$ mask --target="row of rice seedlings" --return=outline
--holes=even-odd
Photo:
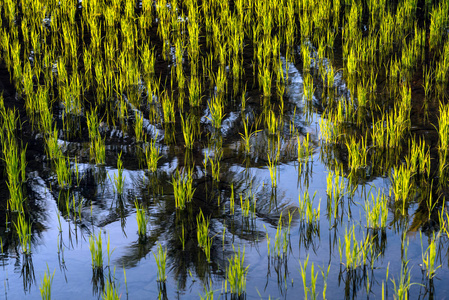
[[[176,209],[184,209],[187,203],[191,202],[195,191],[193,187],[193,183],[192,168],[186,168],[182,174],[177,170],[174,176],[172,176],[172,183],[174,192],[175,204]]]

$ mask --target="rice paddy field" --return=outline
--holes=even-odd
[[[429,0],[19,0],[0,1],[0,270],[0,299],[444,299],[449,293],[449,214],[447,204],[449,188],[449,1]]]

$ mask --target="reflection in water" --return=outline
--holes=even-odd
[[[23,282],[23,287],[25,292],[26,292],[30,291],[31,287],[35,284],[36,280],[35,278],[34,267],[31,254],[22,254],[22,259],[21,263],[18,256],[17,260],[16,265],[21,265],[21,269],[20,272]]]

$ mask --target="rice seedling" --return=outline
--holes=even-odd
[[[70,166],[70,162],[68,157],[66,158],[61,154],[57,159],[55,162],[55,172],[56,170],[58,184],[61,189],[65,189],[71,187],[72,183],[72,176]]]
[[[356,141],[354,137],[351,137],[349,141],[350,142],[346,142],[346,146],[348,150],[348,165],[350,169],[354,171],[364,167],[367,165],[367,154],[368,150],[367,145],[367,138],[361,138],[359,143]]]
[[[181,113],[181,119],[182,131],[184,139],[185,147],[190,150],[193,146],[195,134],[194,124],[193,124],[191,116],[189,115],[185,121],[184,118]]]
[[[41,285],[39,288],[41,296],[43,300],[50,300],[51,298],[51,287],[53,280],[55,272],[55,270],[50,276],[50,271],[47,264],[47,271],[46,271],[42,280]]]
[[[234,294],[239,296],[243,295],[246,291],[246,282],[249,266],[244,267],[245,251],[244,248],[242,252],[239,247],[237,251],[236,251],[233,244],[233,249],[234,253],[233,257],[228,259],[229,263],[226,269],[226,275],[230,290],[231,294]]]
[[[92,267],[94,269],[102,269],[103,267],[103,258],[102,243],[101,230],[98,234],[98,237],[93,234],[92,233],[89,237],[89,248],[91,253]]]
[[[404,249],[404,253],[402,259],[400,273],[397,283],[395,279],[390,279],[393,283],[394,287],[394,295],[396,299],[408,299],[409,297],[409,290],[411,286],[414,283],[411,283],[411,278],[410,269],[408,265],[409,261],[407,258],[408,245],[408,241],[407,239],[407,244],[403,247]]]
[[[230,205],[230,211],[231,215],[234,215],[235,201],[234,189],[234,185],[232,182],[231,187],[231,194],[229,199]]]
[[[378,229],[385,229],[387,224],[388,213],[387,204],[387,200],[386,196],[383,192],[379,190],[376,197],[371,193],[371,201],[367,198],[365,201],[365,210],[366,224],[367,228]]]
[[[143,128],[143,115],[136,112],[135,113],[135,123],[134,130],[135,134],[136,142],[142,142],[144,137]]]
[[[220,128],[221,126],[224,115],[224,108],[223,99],[220,97],[212,97],[210,101],[208,103],[209,109],[211,116],[209,119],[211,122],[213,127],[216,128]]]
[[[187,171],[181,174],[178,169],[175,174],[172,178],[172,183],[174,191],[175,207],[181,210],[185,208],[186,204],[192,200],[195,189],[193,188],[193,184],[192,169],[187,167]]]
[[[367,236],[364,240],[356,241],[354,224],[350,229],[346,228],[344,238],[344,242],[342,245],[340,238],[339,239],[338,250],[339,248],[340,260],[345,267],[348,271],[356,270],[356,269],[365,265],[367,256],[367,246],[369,242],[369,237]]]
[[[208,236],[209,232],[209,228],[210,220],[209,218],[205,218],[203,212],[202,214],[202,210],[200,210],[200,211],[196,218],[197,224],[197,235],[198,245],[204,250],[209,249],[210,251],[211,242],[211,238]],[[208,260],[209,261],[210,260],[210,256],[209,255]]]
[[[306,190],[303,195],[304,196],[299,195],[298,199],[299,201],[298,214],[299,212],[299,219],[307,224],[314,225],[315,225],[319,222],[320,216],[320,205],[319,203],[317,208],[313,208],[314,200],[316,195],[316,191],[314,194],[311,198],[307,190]]]
[[[17,217],[17,221],[13,223],[20,242],[21,250],[23,254],[27,255],[31,254],[31,237],[32,239],[31,230],[31,224],[26,220],[24,215],[22,214],[24,213],[19,213]]]
[[[167,278],[166,273],[167,253],[167,249],[164,250],[161,244],[159,243],[158,243],[157,247],[157,251],[155,254],[153,251],[153,257],[154,255],[157,265],[157,281],[161,282],[165,282]]]
[[[146,145],[145,150],[145,155],[147,166],[149,172],[154,172],[157,170],[157,166],[158,162],[162,157],[160,154],[160,150],[156,145],[156,139],[151,139],[149,143]]]
[[[102,294],[102,299],[105,300],[118,300],[122,297],[118,293],[116,284],[108,278],[107,278],[103,293]],[[114,269],[114,274],[115,272],[115,267]]]
[[[259,131],[261,131],[262,130],[258,130],[252,131],[252,129],[254,124],[253,123],[249,129],[248,124],[249,121],[247,115],[244,119],[242,116],[242,121],[244,132],[245,133],[239,133],[243,140],[243,143],[246,155],[247,154],[249,154],[251,149],[251,142],[250,144],[251,137],[256,136]]]
[[[146,210],[144,209],[143,205],[139,204],[136,199],[135,203],[136,213],[136,218],[138,230],[139,239],[143,240],[146,238],[147,230],[148,218],[146,214]]]
[[[420,232],[421,245],[423,268],[425,271],[426,276],[428,279],[432,279],[435,277],[436,271],[437,270],[442,266],[440,265],[436,266],[437,254],[437,245],[435,245],[439,242],[439,238],[434,236],[436,235],[434,234],[433,234],[428,247],[425,252],[424,250],[423,252],[422,236],[422,232]]]
[[[392,186],[389,193],[393,192],[395,198],[394,198],[396,202],[402,201],[401,212],[404,216],[405,214],[406,205],[413,188],[412,179],[412,175],[411,170],[406,167],[404,164],[399,167],[394,167],[392,177]]]
[[[307,282],[307,268],[309,259],[309,255],[308,255],[304,262],[304,267],[301,261],[299,261],[300,265],[300,271],[303,283],[304,291],[304,299],[308,299],[309,293],[310,291],[310,295],[312,299],[317,299],[316,283],[317,283],[318,272],[315,272],[315,267],[313,261],[310,268],[310,273],[311,275],[310,280],[310,284],[308,287]]]
[[[313,152],[313,147],[309,144],[311,144],[310,139],[310,135],[308,132],[305,136],[300,142],[300,138],[298,132],[296,136],[297,138],[297,149],[298,161],[301,162],[304,160],[307,162],[311,156]]]
[[[117,160],[117,174],[114,174],[114,178],[115,190],[118,195],[122,195],[124,190],[124,183],[125,177],[123,174],[123,162],[121,158],[122,154],[122,152],[119,153]]]
[[[439,163],[438,174],[441,179],[445,179],[446,162],[449,146],[449,105],[444,105],[440,102],[440,109],[439,107],[440,115],[438,121],[438,125],[439,147]]]

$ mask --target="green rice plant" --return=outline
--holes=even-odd
[[[156,145],[156,139],[151,139],[151,141],[146,145],[145,150],[145,154],[147,166],[149,172],[154,172],[157,170],[157,166],[158,162],[162,157],[160,154],[160,150]]]
[[[194,141],[195,137],[195,132],[194,125],[192,121],[190,115],[185,121],[184,118],[181,113],[181,123],[185,146],[187,149],[191,149],[193,146]]]
[[[438,243],[439,239],[437,236],[436,238],[434,233],[433,236],[430,241],[430,243],[428,247],[424,253],[423,249],[422,236],[422,232],[420,231],[421,246],[423,266],[426,272],[426,277],[429,279],[433,279],[435,276],[437,268],[438,269],[442,266],[440,265],[436,266],[437,252],[437,248],[436,244]]]
[[[137,200],[133,203],[135,204],[136,212],[136,218],[138,230],[138,234],[140,239],[144,240],[146,236],[147,232],[147,230],[148,218],[146,214],[146,210],[144,209],[143,205],[139,204]]]
[[[93,234],[92,233],[89,237],[89,248],[91,253],[92,267],[94,269],[102,269],[103,267],[103,261],[102,242],[101,231],[99,231],[98,236],[98,237]]]
[[[418,142],[413,138],[409,144],[409,155],[405,156],[406,166],[410,169],[412,174],[425,174],[428,178],[430,175],[430,149],[422,138]]]
[[[242,116],[242,121],[244,132],[245,133],[239,133],[243,140],[244,150],[245,148],[245,153],[248,154],[250,153],[251,147],[250,141],[252,136],[256,136],[258,132],[262,131],[261,130],[257,130],[253,131],[252,130],[254,124],[253,123],[249,129],[248,124],[248,117],[247,115],[244,119]]]
[[[338,168],[333,172],[329,172],[327,176],[327,185],[326,192],[328,196],[328,202],[327,206],[329,221],[330,221],[332,216],[336,220],[339,215],[339,206],[344,196],[347,192],[345,189],[345,184],[342,176],[339,174],[343,173]]]
[[[208,104],[209,109],[211,116],[212,117],[208,118],[211,122],[213,127],[216,128],[220,128],[221,126],[224,115],[224,105],[222,97],[218,96],[214,96],[216,97],[212,97]]]
[[[368,150],[367,145],[367,138],[363,138],[363,136],[359,141],[358,143],[355,138],[355,137],[352,136],[349,141],[345,143],[348,150],[348,165],[350,169],[354,171],[364,167],[367,165],[367,154]]]
[[[262,88],[263,94],[266,98],[267,97],[271,96],[272,73],[268,65],[265,65],[261,68],[259,68],[259,75],[258,73],[259,84]]]
[[[394,287],[394,298],[397,299],[409,299],[409,290],[412,284],[411,281],[411,275],[410,270],[408,266],[409,261],[407,258],[408,239],[407,244],[404,248],[404,253],[402,259],[400,272],[400,276],[397,283],[395,279],[390,279],[393,283]]]
[[[314,88],[313,78],[311,74],[310,73],[306,73],[303,80],[303,97],[305,101],[306,104],[310,104],[312,102],[314,93],[315,93],[316,88]]]
[[[230,204],[230,211],[231,215],[234,215],[235,197],[234,192],[234,185],[235,184],[231,183],[231,187]]]
[[[430,50],[436,49],[440,45],[442,41],[443,33],[444,29],[448,22],[447,19],[447,9],[443,3],[439,3],[438,7],[435,6],[430,14],[431,18],[430,19],[429,36],[429,40]]]
[[[278,187],[277,186],[277,174],[278,164],[277,164],[279,157],[279,153],[278,151],[275,158],[271,158],[269,153],[267,154],[268,162],[268,168],[271,180],[271,186],[274,188]]]
[[[207,245],[208,236],[209,230],[210,219],[208,218],[206,219],[201,209],[200,210],[200,211],[196,218],[197,224],[197,235],[198,245],[202,248],[204,249]]]
[[[155,253],[153,252],[157,265],[157,281],[161,282],[165,282],[167,278],[166,273],[167,253],[167,249],[164,250],[161,244],[159,243],[158,242],[157,248],[157,252]]]
[[[313,208],[313,205],[316,194],[316,191],[311,199],[310,195],[307,190],[303,193],[303,197],[301,197],[301,195],[298,196],[299,206],[298,208],[299,218],[302,222],[304,222],[308,224],[316,224],[319,222],[320,216],[320,205],[319,203],[317,208]]]
[[[366,245],[368,245],[369,237],[367,236],[364,240],[358,241],[355,236],[355,229],[354,224],[350,229],[346,228],[345,230],[344,241],[343,246],[339,237],[339,248],[340,259],[341,263],[345,266],[347,270],[355,270],[359,267],[361,267],[365,264],[367,256]]]
[[[300,138],[299,134],[296,135],[297,139],[297,149],[298,161],[301,162],[305,160],[306,161],[306,163],[313,153],[313,148],[311,145],[310,139],[310,135],[308,132],[300,142]]]
[[[269,110],[266,116],[266,124],[268,129],[268,133],[271,135],[275,135],[274,136],[278,134],[279,127],[281,123],[280,122],[279,118],[276,117],[275,113],[271,110]]]
[[[439,111],[440,113],[438,120],[439,152],[439,165],[438,174],[440,178],[444,179],[445,177],[447,164],[446,163],[447,156],[449,149],[449,105],[440,103]]]
[[[53,273],[53,274],[50,275],[50,272],[47,264],[47,271],[46,271],[42,280],[41,285],[39,288],[41,296],[43,300],[51,300],[51,287],[55,272],[55,269]]]
[[[174,191],[175,205],[176,208],[181,210],[185,208],[186,204],[192,200],[195,190],[193,187],[193,182],[192,169],[187,167],[187,171],[181,174],[178,169],[173,177],[172,175],[172,183]]]
[[[110,278],[107,278],[105,287],[104,288],[102,295],[102,299],[105,300],[119,300],[121,299],[121,295],[118,294],[117,287],[115,283],[113,282],[111,282]],[[114,269],[114,274],[115,272],[115,267]]]
[[[25,215],[24,217],[23,213],[19,213],[17,217],[17,221],[13,223],[19,238],[22,253],[26,255],[32,254],[31,253],[31,224],[26,220],[25,219]]]
[[[234,294],[239,296],[243,295],[246,291],[246,282],[248,271],[249,266],[245,267],[244,268],[245,250],[244,248],[242,253],[239,246],[238,251],[236,251],[233,244],[234,256],[228,259],[229,263],[228,267],[226,269],[226,273],[227,281],[229,284],[231,294]]]
[[[205,285],[204,288],[205,292],[204,296],[200,294],[199,296],[201,300],[213,300],[214,298],[214,293],[215,291],[211,288],[213,287],[212,282],[210,279],[208,286]]]
[[[274,256],[278,258],[286,258],[288,253],[288,248],[290,241],[290,237],[291,221],[292,215],[289,211],[289,217],[287,226],[284,227],[284,221],[283,223],[282,212],[280,215],[276,231],[274,243],[273,248],[268,250]],[[268,238],[268,248],[270,243]]]
[[[123,162],[121,158],[122,152],[119,153],[117,160],[117,174],[114,174],[114,178],[115,190],[117,193],[117,194],[122,195],[124,190],[124,183],[125,177],[123,174]]]
[[[300,271],[303,283],[304,291],[304,298],[302,299],[308,299],[309,293],[310,291],[310,295],[313,300],[317,299],[316,283],[317,283],[318,272],[315,272],[315,267],[313,262],[312,262],[310,270],[311,275],[310,282],[310,286],[307,285],[307,268],[309,257],[308,255],[305,261],[304,263],[304,267],[300,260],[299,262],[300,264]]]
[[[57,179],[59,187],[62,189],[70,188],[72,184],[72,176],[70,166],[70,161],[68,157],[66,159],[61,153],[55,162],[55,170],[57,175]]]
[[[164,123],[174,123],[175,121],[175,101],[172,94],[172,99],[168,97],[167,93],[163,93],[161,97],[161,101],[163,112],[164,119]]]
[[[209,161],[211,166],[211,171],[213,180],[217,182],[221,181],[220,180],[220,163],[222,155],[222,152],[219,152],[221,153],[213,158],[209,157]]]
[[[394,195],[396,202],[402,201],[401,212],[404,216],[406,212],[405,210],[408,199],[410,194],[413,189],[412,180],[412,175],[411,170],[404,165],[402,165],[398,168],[395,166],[393,170],[392,177],[392,186],[390,190],[390,195],[392,190]]]
[[[387,225],[386,223],[388,216],[387,199],[384,193],[378,190],[376,198],[372,193],[371,196],[371,201],[367,198],[365,201],[365,210],[366,224],[367,228],[378,229],[385,229]]]
[[[95,163],[98,165],[103,165],[105,162],[106,158],[105,139],[106,138],[102,139],[101,136],[97,136],[93,142],[93,150],[94,148],[93,155],[91,152],[91,156],[95,157]]]
[[[135,115],[135,119],[134,130],[136,141],[137,143],[142,142],[144,137],[143,126],[143,115],[139,113],[136,110]]]
[[[192,76],[189,82],[188,91],[189,89],[189,102],[190,106],[194,107],[198,107],[201,103],[201,95],[202,91],[201,82],[197,76]]]

